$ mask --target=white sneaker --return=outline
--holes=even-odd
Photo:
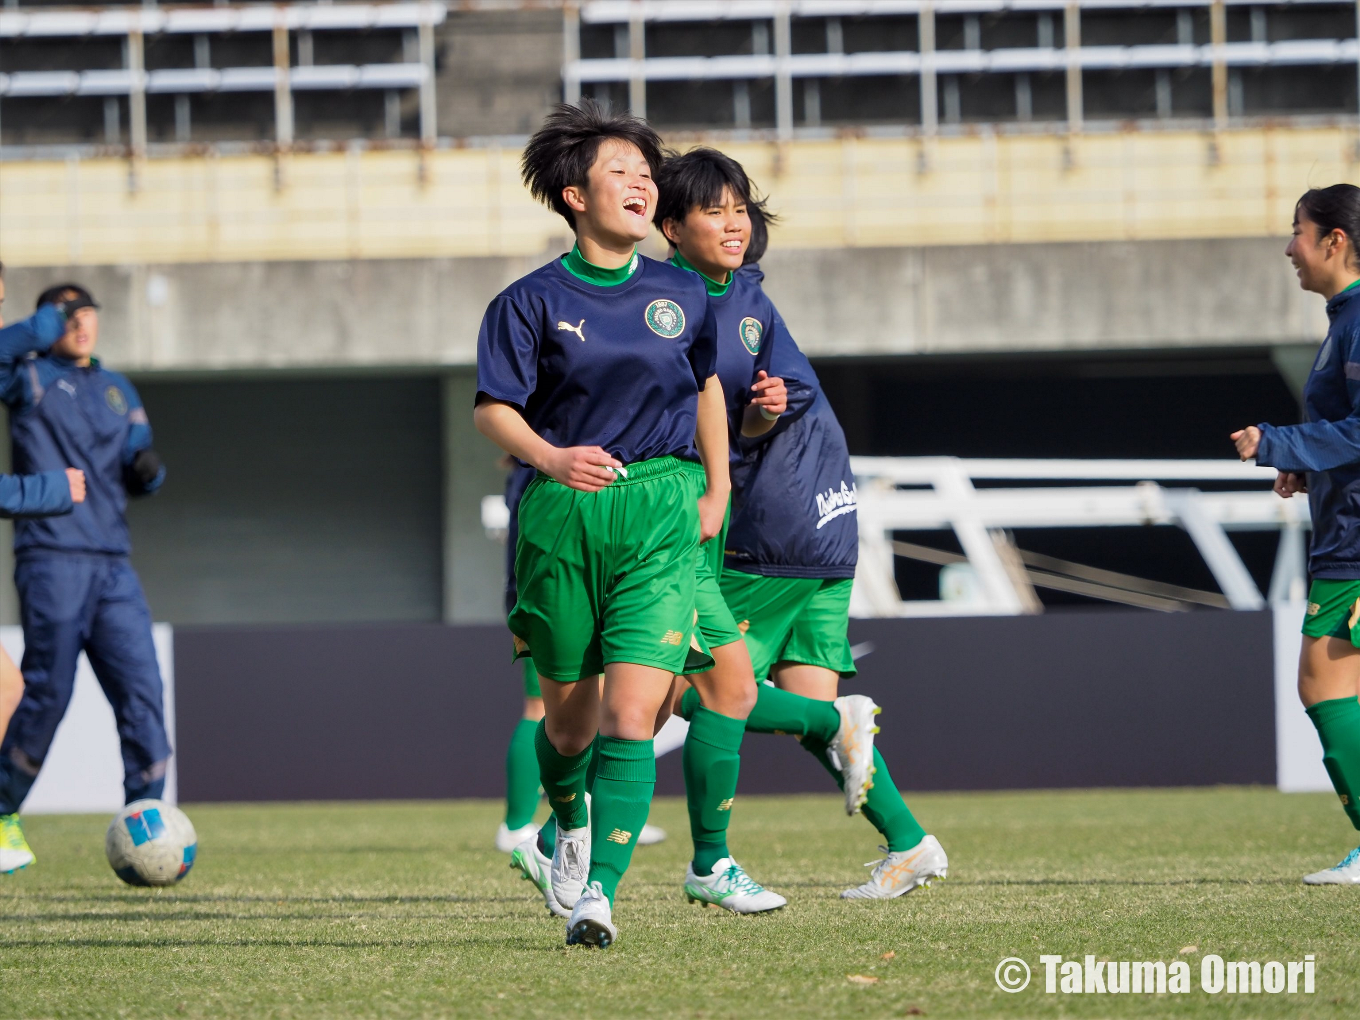
[[[850,695],[835,699],[834,704],[840,715],[841,721],[840,729],[827,750],[842,774],[846,813],[852,816],[861,809],[873,784],[872,780],[875,770],[873,748],[873,737],[879,730],[873,718],[882,711],[868,696]]]
[[[550,869],[551,889],[558,903],[568,910],[573,909],[584,890],[590,866],[591,854],[591,835],[589,825],[573,830],[564,830],[559,823]]]
[[[1346,884],[1360,884],[1360,846],[1348,854],[1340,863],[1333,867],[1322,871],[1304,876],[1303,883],[1311,885]]]
[[[537,848],[537,834],[535,833],[524,840],[512,851],[510,868],[519,870],[523,878],[532,882],[544,899],[547,909],[557,917],[566,918],[570,917],[570,912],[558,903],[552,889],[551,876],[551,860],[542,854]]]
[[[503,821],[498,828],[495,839],[496,850],[505,853],[511,853],[526,839],[537,834],[539,826],[532,822],[514,830],[509,829]]]
[[[611,908],[599,882],[594,882],[582,892],[571,914],[567,927],[566,944],[571,945],[581,944],[597,946],[602,949],[608,948],[617,938],[617,931],[612,923]]]
[[[874,869],[869,880],[861,886],[844,891],[841,896],[848,899],[888,899],[895,898],[923,886],[929,886],[932,878],[947,878],[948,859],[941,845],[933,835],[927,835],[918,844],[906,851],[891,852],[885,847],[879,848],[888,855],[882,860],[864,865]]]
[[[687,869],[684,888],[687,899],[692,903],[698,902],[705,907],[711,904],[742,914],[752,914],[775,910],[785,906],[787,901],[783,896],[765,889],[750,878],[731,857],[720,859],[709,876],[696,876],[691,863]]]
[[[667,839],[667,834],[665,829],[649,824],[644,824],[638,835],[637,845],[642,846],[659,844]]]

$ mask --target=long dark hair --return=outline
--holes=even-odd
[[[1351,243],[1353,261],[1360,261],[1360,188],[1349,184],[1337,184],[1326,188],[1308,189],[1296,203],[1296,216],[1301,215],[1317,225],[1319,239],[1337,229],[1345,234]]]
[[[735,198],[745,203],[752,222],[752,234],[742,263],[751,264],[763,257],[768,244],[768,225],[778,218],[766,208],[766,199],[757,195],[753,185],[741,164],[723,153],[711,148],[699,147],[681,155],[668,154],[657,177],[659,197],[655,223],[659,230],[667,218],[682,222],[693,209],[715,205],[720,202],[724,189],[730,189]]]
[[[631,115],[615,113],[587,96],[578,105],[558,104],[526,146],[521,161],[522,180],[536,198],[552,207],[575,229],[575,215],[562,197],[563,190],[568,186],[586,187],[588,174],[597,157],[601,143],[609,139],[632,143],[642,154],[655,177],[663,161],[661,140],[653,128],[644,121]]]

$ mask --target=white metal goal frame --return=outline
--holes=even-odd
[[[910,617],[964,615],[1019,615],[1038,607],[1021,561],[1007,535],[1009,529],[1145,526],[1180,526],[1188,534],[1232,609],[1253,610],[1301,599],[1306,578],[1303,531],[1311,526],[1306,498],[1281,499],[1268,489],[1275,470],[1231,461],[1179,460],[1040,460],[854,457],[859,525],[859,559],[850,614],[857,617]],[[966,602],[902,599],[894,577],[894,531],[952,531],[978,580],[979,598]],[[1262,594],[1226,533],[1234,530],[1279,531],[1280,542],[1268,595]],[[974,481],[1028,481],[1029,486],[977,488]],[[1201,491],[1195,483],[1213,483],[1216,491]]]

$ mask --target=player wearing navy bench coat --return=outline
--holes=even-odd
[[[164,722],[162,685],[151,632],[151,617],[137,576],[129,561],[130,539],[124,513],[128,497],[155,492],[166,474],[151,446],[152,432],[138,394],[127,378],[103,368],[91,356],[98,338],[97,306],[85,288],[65,283],[42,293],[39,307],[63,301],[69,309],[63,331],[46,328],[11,337],[0,348],[0,396],[9,408],[15,469],[27,473],[56,470],[70,463],[84,470],[88,499],[67,516],[21,520],[15,528],[16,580],[26,643],[22,666],[27,688],[0,748],[0,816],[15,815],[35,780],[71,698],[78,656],[84,650],[115,714],[122,749],[126,801],[162,795],[170,749]]]
[[[770,677],[779,690],[763,685],[746,724],[748,731],[794,733],[845,790],[847,812],[860,808],[885,838],[888,852],[867,882],[842,894],[847,898],[893,898],[946,874],[947,858],[937,840],[920,827],[893,785],[880,752],[872,748],[872,731],[847,741],[845,728],[857,714],[870,726],[877,707],[864,696],[836,697],[839,679],[855,673],[847,636],[849,602],[858,549],[854,482],[844,437],[814,372],[761,287],[759,267],[735,268],[761,257],[766,235],[763,203],[749,201],[751,186],[739,164],[715,150],[700,148],[667,161],[662,174],[664,230],[684,261],[713,282],[731,271],[730,299],[710,296],[717,309],[720,365],[737,363],[766,335],[774,340],[768,371],[787,391],[787,408],[770,430],[754,436],[741,417],[731,418],[733,441],[742,456],[733,469],[733,506],[720,585],[722,595],[744,638],[756,678]],[[715,185],[698,186],[706,178],[726,181],[729,194],[745,197],[751,223],[745,238],[734,220],[717,245],[707,224]],[[857,747],[872,752],[853,770],[846,765]],[[690,713],[696,700],[692,691],[682,699],[681,712]]]

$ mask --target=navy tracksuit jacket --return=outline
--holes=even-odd
[[[64,332],[64,319],[49,305],[32,317],[0,331],[0,397],[9,408],[15,472],[27,475],[78,467],[86,473],[87,499],[66,516],[18,520],[15,532],[16,572],[25,642],[22,670],[27,688],[0,747],[0,814],[17,811],[38,773],[70,700],[79,653],[85,651],[117,720],[125,769],[124,784],[127,800],[161,796],[170,749],[164,724],[162,683],[152,641],[151,616],[138,578],[129,561],[130,543],[125,513],[128,496],[154,492],[164,479],[164,469],[145,484],[131,470],[137,454],[151,445],[152,435],[140,398],[128,380],[92,362],[87,368],[45,353]]]

